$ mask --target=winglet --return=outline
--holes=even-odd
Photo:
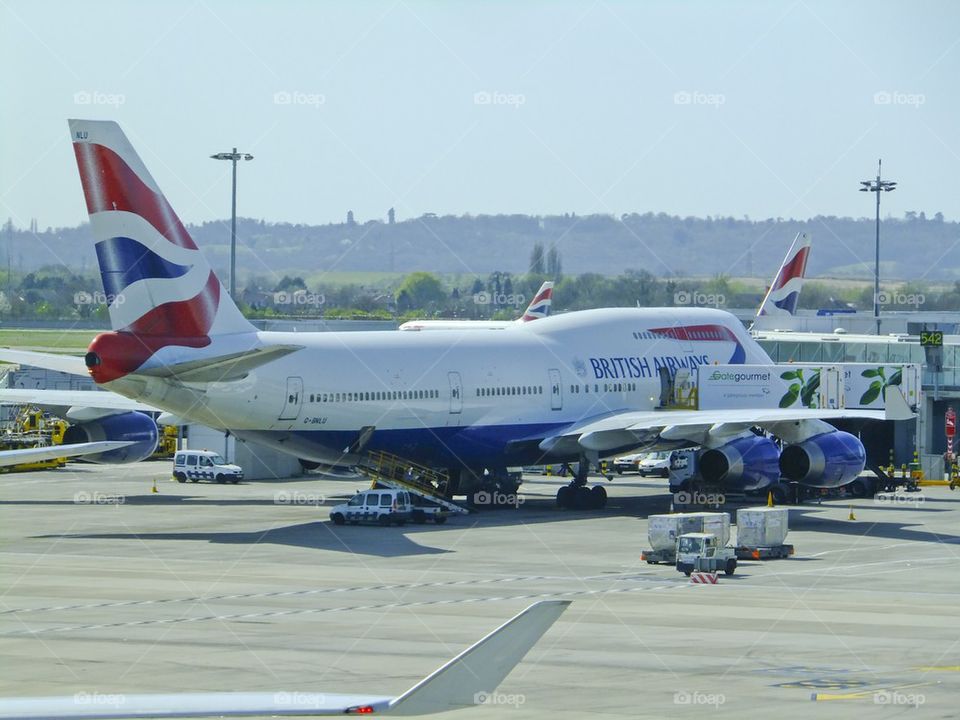
[[[885,406],[885,420],[909,420],[916,417],[916,412],[909,405],[906,400],[900,387],[892,385],[886,387],[884,392]]]
[[[571,601],[541,601],[532,605],[438,669],[391,702],[387,713],[399,715],[415,715],[441,712],[481,704],[484,697],[493,692],[516,665],[566,609]]]

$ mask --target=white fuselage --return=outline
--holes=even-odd
[[[531,461],[543,455],[535,443],[574,423],[619,411],[653,409],[660,401],[661,371],[730,362],[769,363],[769,358],[730,313],[707,309],[624,309],[583,310],[493,332],[459,331],[433,332],[257,333],[257,343],[297,345],[303,348],[252,371],[246,378],[230,382],[186,385],[136,374],[108,383],[110,390],[154,404],[184,418],[230,430],[240,437],[275,446],[305,459],[335,461],[366,432],[363,449],[379,449],[439,466],[494,467]],[[217,354],[217,338],[205,352]],[[520,450],[525,439],[533,444]]]

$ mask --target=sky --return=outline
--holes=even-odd
[[[27,2],[0,0],[0,88],[4,101],[0,147],[0,216],[23,228],[35,217],[40,229],[77,224],[87,219],[65,120],[69,117],[118,120],[183,221],[196,223],[230,216],[230,167],[208,156],[235,147],[255,157],[239,168],[238,214],[292,224],[341,222],[352,209],[358,222],[384,218],[393,206],[399,220],[424,214],[530,214],[663,212],[676,215],[805,218],[817,215],[873,216],[873,196],[857,192],[860,180],[875,177],[878,157],[898,190],[884,196],[884,215],[901,216],[910,209],[960,220],[960,202],[952,180],[960,163],[960,4],[952,2],[528,2],[270,2]]]

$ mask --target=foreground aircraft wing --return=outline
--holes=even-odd
[[[231,717],[256,715],[273,716],[376,715],[389,714],[407,716],[437,713],[477,705],[495,689],[569,605],[571,601],[541,601],[532,605],[399,696],[342,695],[317,692],[244,692],[131,695],[120,694],[104,695],[105,701],[97,703],[97,696],[85,693],[63,697],[0,699],[0,720],[37,720],[49,718],[111,718]]]
[[[885,410],[788,408],[775,409],[676,410],[621,412],[585,421],[565,429],[561,434],[546,438],[540,444],[541,450],[568,449],[575,441],[583,450],[604,452],[609,450],[640,445],[653,434],[668,440],[694,440],[710,432],[722,435],[730,435],[758,426],[778,436],[788,434],[791,425],[811,420],[825,421],[847,419],[888,420],[904,420],[913,418],[916,414],[907,404],[900,390],[892,385],[885,390]]]
[[[46,446],[42,447],[0,451],[0,467],[50,460],[65,457],[72,457],[102,453],[125,447],[134,443],[127,441],[100,441],[96,442]]]

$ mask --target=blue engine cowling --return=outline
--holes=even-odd
[[[780,455],[780,468],[783,475],[789,479],[811,487],[824,488],[834,488],[843,486],[857,478],[864,469],[866,456],[864,447],[857,437],[842,431],[835,431],[813,437],[803,442],[786,446]]]
[[[761,490],[778,481],[780,476],[779,451],[773,441],[768,438],[754,435],[735,439],[722,446],[701,451],[698,463],[699,471],[706,482],[719,484],[731,491],[744,491]]]
[[[150,417],[142,413],[133,411],[106,416],[98,420],[71,425],[64,434],[64,444],[104,441],[129,441],[134,444],[111,451],[82,457],[86,461],[103,464],[126,464],[140,461],[152,455],[158,445],[159,433],[156,422]]]

